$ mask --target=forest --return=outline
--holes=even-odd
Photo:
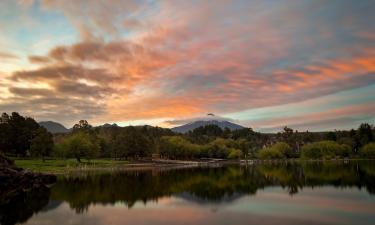
[[[326,132],[312,132],[306,131],[302,132],[286,127],[278,133],[259,133],[250,128],[236,130],[222,129],[214,124],[198,128],[185,134],[175,133],[169,129],[149,126],[129,126],[125,127],[113,126],[105,126],[93,127],[86,120],[82,120],[75,124],[71,132],[62,134],[51,134],[45,128],[41,126],[32,118],[21,116],[17,111],[11,114],[3,113],[0,122],[0,152],[7,156],[18,158],[30,158],[43,160],[53,158],[65,159],[74,158],[79,162],[83,159],[88,160],[102,158],[118,160],[144,160],[156,155],[160,159],[183,160],[200,160],[209,158],[222,159],[291,159],[295,158],[308,159],[318,159],[375,158],[374,126],[366,123],[360,124],[357,129],[345,130],[337,130]]]

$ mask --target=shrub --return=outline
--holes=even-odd
[[[161,146],[159,150],[161,156],[172,159],[190,159],[195,157],[199,157],[200,153],[200,146],[191,143],[187,140],[182,137],[178,136],[166,136],[161,138]]]
[[[230,152],[228,156],[229,159],[238,159],[242,157],[242,152],[241,150],[232,148],[231,150],[230,148]]]
[[[360,153],[361,157],[368,158],[375,158],[375,142],[371,142],[373,143],[370,143],[364,146],[360,151]]]
[[[322,141],[320,142],[316,142],[304,145],[302,148],[302,152],[301,156],[302,158],[313,159],[327,159],[338,158],[342,158],[350,156],[351,152],[351,148],[349,146],[345,144],[341,144],[341,145],[333,141]]]
[[[258,158],[263,159],[282,159],[287,158],[287,157],[292,150],[290,146],[287,143],[283,142],[279,142],[275,144],[268,148],[263,149],[259,151],[258,156]]]

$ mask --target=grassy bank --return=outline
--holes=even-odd
[[[49,159],[44,162],[39,159],[14,159],[16,166],[26,169],[29,169],[36,172],[62,173],[65,173],[73,170],[86,169],[114,168],[120,167],[128,164],[128,161],[122,161],[107,159],[98,159],[87,161],[89,160],[83,160],[79,164],[76,159]]]

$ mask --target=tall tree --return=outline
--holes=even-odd
[[[2,114],[0,126],[0,135],[1,139],[0,144],[0,150],[7,154],[20,155],[25,156],[30,149],[30,145],[31,141],[35,135],[36,130],[40,127],[38,123],[33,119],[21,116],[17,112],[13,112],[10,116],[5,113]]]
[[[359,143],[361,147],[369,143],[374,141],[374,137],[371,125],[368,124],[368,123],[364,123],[360,125],[357,131],[357,136]]]
[[[36,131],[35,137],[31,140],[30,152],[31,156],[37,157],[41,157],[43,161],[45,161],[45,157],[50,155],[52,151],[54,144],[52,134],[47,131],[44,127],[39,127]]]

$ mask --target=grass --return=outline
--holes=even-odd
[[[16,166],[26,169],[29,169],[36,172],[62,173],[64,173],[76,170],[87,169],[115,168],[117,168],[127,164],[127,161],[122,161],[107,159],[82,160],[81,159],[82,163],[78,163],[76,159],[48,159],[44,162],[40,159],[14,159]]]

